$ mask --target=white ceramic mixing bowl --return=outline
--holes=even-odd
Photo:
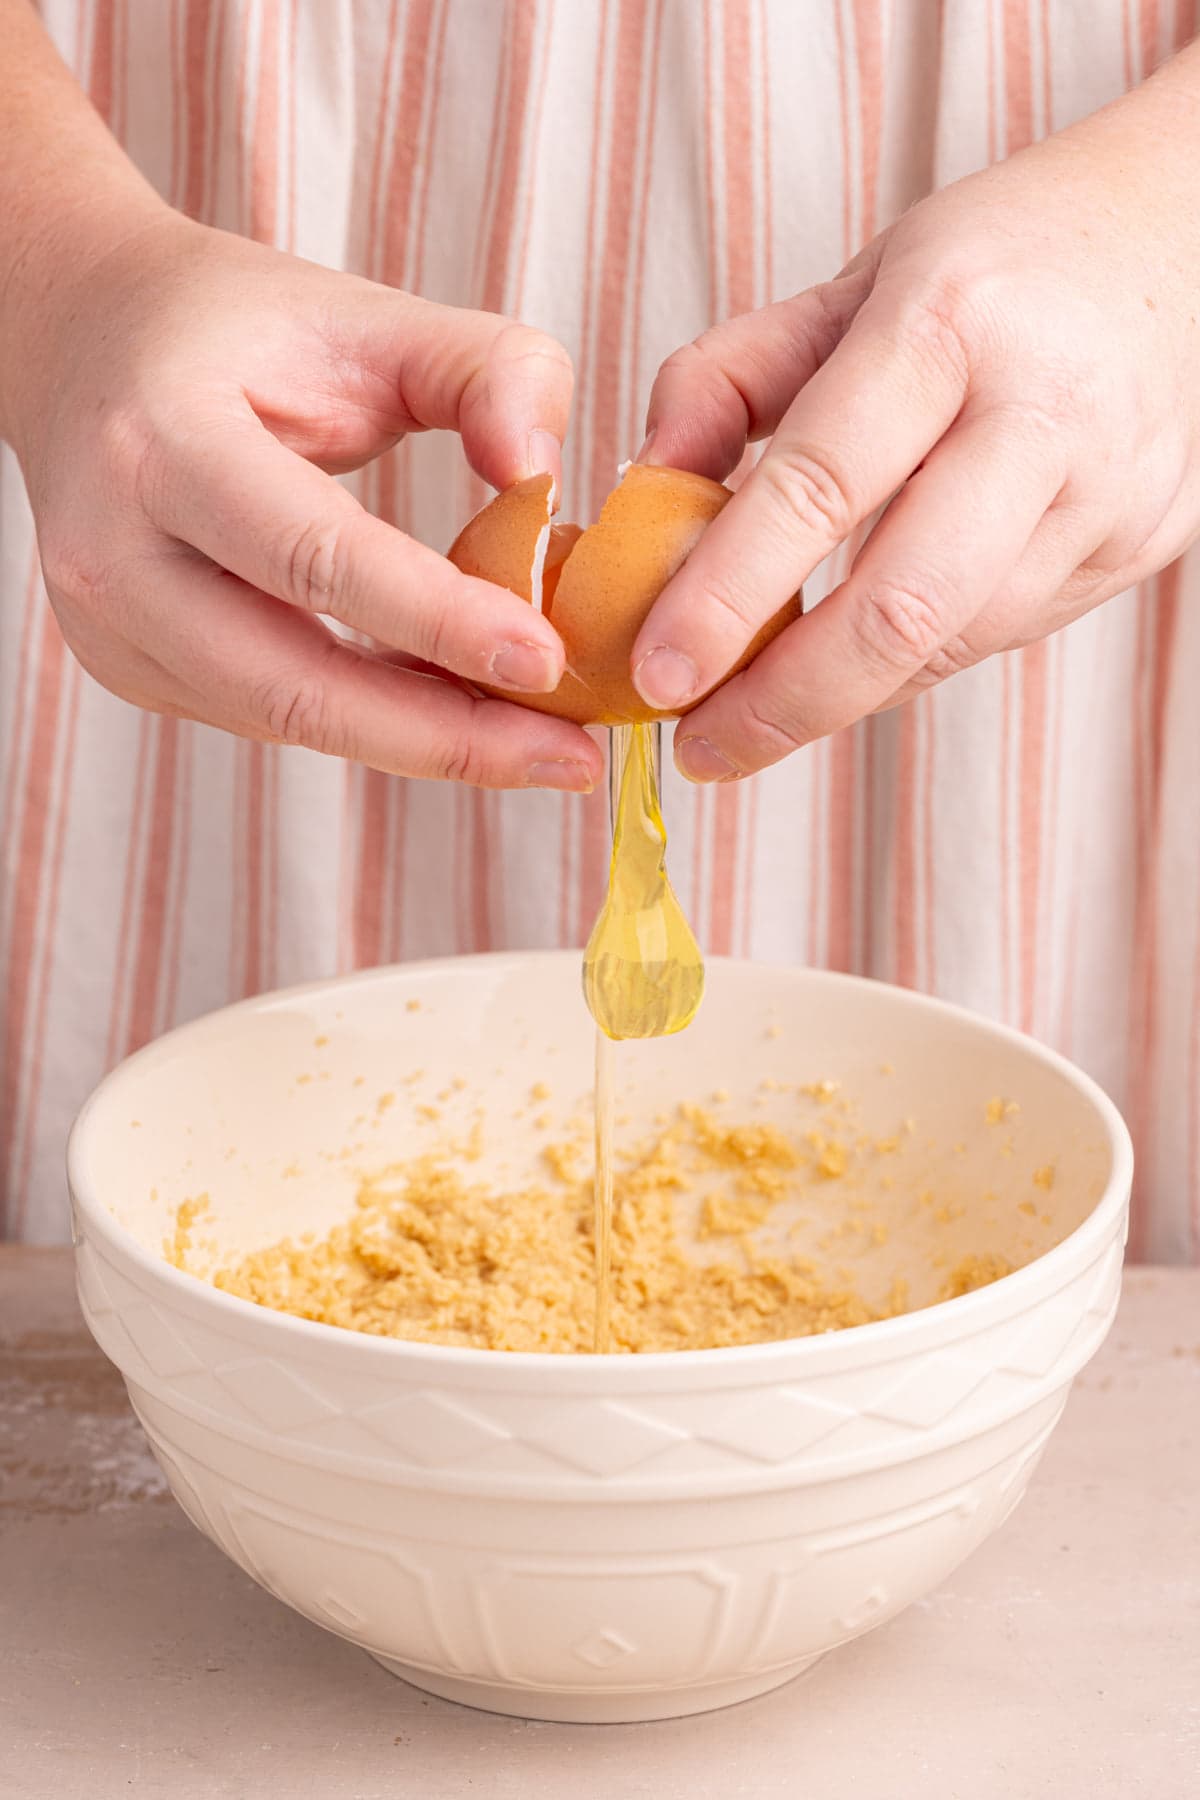
[[[68,1150],[81,1301],[91,1331],[117,1366],[173,1490],[193,1522],[269,1591],[428,1691],[504,1712],[575,1721],[647,1719],[711,1709],[770,1689],[933,1588],[1007,1516],[1021,1495],[1078,1373],[1106,1335],[1117,1302],[1131,1168],[1129,1137],[1114,1107],[1085,1076],[1032,1042],[936,1002],[878,984],[788,968],[714,962],[699,1022],[670,1042],[625,1046],[618,1073],[626,1133],[678,1101],[728,1089],[727,1116],[787,1120],[798,1101],[782,1084],[835,1079],[861,1103],[863,1129],[905,1137],[877,1201],[896,1210],[885,1244],[846,1239],[860,1290],[883,1293],[898,1271],[928,1300],[956,1255],[992,1249],[1028,1265],[992,1285],[922,1311],[832,1335],[728,1350],[603,1358],[478,1352],[371,1338],[260,1309],[170,1267],[162,1252],[179,1201],[207,1193],[212,1216],[198,1231],[229,1255],[345,1216],[359,1172],[412,1156],[485,1114],[483,1174],[516,1175],[533,1167],[531,1112],[579,1113],[590,1095],[592,1040],[580,998],[577,954],[469,958],[372,972],[234,1006],[169,1034],[114,1071],[83,1109]]]

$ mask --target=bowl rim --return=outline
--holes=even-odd
[[[376,1335],[299,1317],[232,1295],[147,1249],[99,1197],[88,1174],[88,1146],[103,1114],[132,1072],[174,1056],[181,1043],[241,1014],[266,1013],[361,986],[452,972],[460,977],[483,964],[498,971],[559,963],[578,967],[579,951],[558,949],[472,953],[391,963],[271,990],[208,1011],[161,1034],[117,1064],[90,1092],[71,1126],[66,1147],[67,1180],[73,1204],[113,1255],[133,1264],[153,1285],[175,1291],[186,1310],[215,1308],[217,1316],[285,1333],[299,1344],[386,1361],[397,1359],[446,1371],[554,1375],[554,1379],[592,1388],[598,1372],[646,1371],[646,1376],[725,1370],[784,1355],[800,1360],[832,1345],[900,1349],[906,1339],[932,1335],[942,1344],[959,1340],[1021,1310],[1022,1295],[1035,1299],[1048,1280],[1055,1289],[1098,1258],[1115,1234],[1128,1203],[1134,1163],[1131,1135],[1117,1106],[1095,1080],[1061,1054],[1028,1034],[957,1004],[897,984],[781,960],[706,956],[706,967],[771,969],[807,985],[886,992],[914,1010],[967,1025],[992,1039],[1017,1049],[1063,1078],[1090,1103],[1105,1134],[1112,1161],[1103,1192],[1081,1222],[1050,1250],[985,1287],[896,1316],[830,1332],[725,1347],[629,1353],[488,1350]]]

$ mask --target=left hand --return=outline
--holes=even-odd
[[[833,282],[714,329],[664,363],[651,396],[645,459],[724,477],[751,439],[775,434],[761,461],[654,607],[633,651],[635,682],[648,702],[671,710],[718,683],[762,625],[829,552],[894,495],[843,584],[677,727],[676,761],[693,780],[734,779],[998,652],[1039,640],[1175,559],[1200,532],[1200,45],[1135,92],[1067,131],[925,200],[873,243]]]

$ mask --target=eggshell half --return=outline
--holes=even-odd
[[[733,494],[725,486],[689,472],[633,464],[605,502],[598,522],[589,528],[550,524],[554,495],[549,475],[533,477],[503,492],[468,523],[448,554],[461,571],[503,585],[545,612],[563,639],[568,671],[552,695],[503,697],[584,724],[612,724],[674,716],[650,710],[633,686],[630,663],[634,642],[656,598]],[[797,594],[762,628],[730,674],[743,668],[803,610]]]

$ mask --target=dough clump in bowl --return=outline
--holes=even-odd
[[[171,1261],[245,1300],[322,1323],[395,1338],[492,1350],[570,1353],[591,1351],[595,1300],[592,1184],[584,1137],[553,1143],[544,1152],[545,1179],[502,1191],[471,1177],[470,1157],[459,1147],[363,1178],[352,1214],[319,1239],[284,1240],[203,1272],[199,1266],[204,1202],[185,1202],[166,1250]],[[860,1239],[881,1230],[854,1185],[878,1160],[881,1146],[840,1142],[818,1129],[795,1133],[767,1123],[727,1124],[690,1104],[673,1121],[622,1155],[616,1179],[611,1327],[615,1352],[675,1351],[749,1344],[844,1329],[908,1311],[907,1285],[897,1278],[883,1299],[866,1300],[833,1254],[819,1262],[788,1249],[788,1205],[807,1194],[847,1189],[829,1214],[844,1214],[830,1238],[844,1251],[846,1227]],[[1007,1260],[989,1254],[966,1256],[946,1273],[939,1298],[950,1298],[1011,1272]]]

